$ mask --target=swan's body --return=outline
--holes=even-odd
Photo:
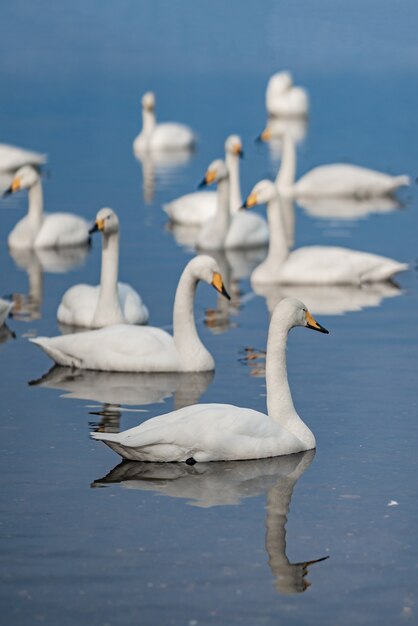
[[[228,297],[215,261],[208,256],[198,256],[190,261],[183,272],[177,288],[173,313],[173,336],[158,328],[123,325],[111,326],[97,330],[71,334],[51,338],[41,337],[31,340],[42,348],[57,364],[82,369],[128,372],[150,372],[207,371],[214,369],[215,364],[213,358],[202,343],[197,333],[193,309],[196,286],[199,280],[204,280]]]
[[[340,247],[311,246],[300,248],[289,253],[282,220],[280,201],[275,185],[270,181],[264,180],[257,184],[246,201],[247,207],[263,203],[267,203],[268,220],[270,232],[270,243],[267,257],[264,262],[255,269],[251,276],[251,282],[256,283],[309,284],[313,285],[350,284],[360,285],[366,283],[385,281],[397,273],[408,269],[408,265],[379,255],[347,249]]]
[[[97,230],[103,232],[102,264],[100,285],[94,286],[83,284],[73,286],[64,294],[57,313],[57,318],[60,323],[72,326],[79,326],[87,328],[98,328],[118,324],[145,324],[148,320],[149,314],[139,295],[130,285],[118,282],[119,232],[119,221],[116,215],[111,209],[105,208],[98,212],[94,228],[90,232]]]
[[[0,144],[0,171],[5,172],[13,172],[26,165],[30,165],[38,167],[46,163],[47,159],[46,155],[20,148],[12,145],[4,144]]]
[[[184,195],[170,202],[164,206],[164,209],[172,221],[179,224],[190,225],[201,225],[214,217],[216,213],[218,200],[216,192],[208,191],[201,191]],[[230,182],[230,211],[232,215],[237,214],[242,204],[240,185],[239,158],[243,155],[241,139],[235,135],[230,135],[225,142],[225,161],[228,169]]]
[[[143,126],[141,131],[134,141],[133,146],[135,153],[139,154],[149,152],[159,152],[191,149],[196,142],[196,138],[192,130],[186,125],[175,123],[167,123],[157,124],[155,113],[155,97],[153,93],[147,92],[142,99],[142,116]]]
[[[315,448],[315,439],[313,434],[296,413],[287,380],[285,351],[288,332],[293,327],[299,325],[326,332],[312,317],[300,301],[288,299],[281,302],[273,314],[270,326],[267,351],[267,370],[266,374],[268,415],[251,409],[224,404],[206,404],[196,405],[153,418],[136,427],[118,434],[91,433],[93,438],[102,440],[120,455],[129,460],[164,462],[175,462],[189,461],[202,462],[224,460],[242,460],[280,456]]]
[[[210,166],[201,184],[205,185],[216,181],[218,185],[217,194],[218,198],[216,215],[212,219],[204,223],[198,235],[196,244],[199,249],[206,250],[236,249],[255,248],[267,245],[269,234],[268,227],[264,219],[255,214],[250,214],[244,211],[240,211],[232,216],[229,208],[230,196],[229,173],[224,161],[216,160]]]
[[[22,189],[28,189],[28,214],[18,222],[9,235],[8,240],[9,247],[17,249],[67,247],[85,245],[89,240],[89,226],[86,220],[78,216],[67,213],[59,213],[47,214],[43,212],[43,199],[41,179],[38,173],[32,166],[24,166],[17,171],[7,193],[13,193]]]
[[[15,304],[11,301],[0,298],[0,328],[4,324],[12,309],[14,305]]]
[[[309,109],[309,99],[306,90],[300,87],[293,86],[293,81],[289,72],[284,71],[274,74],[269,80],[266,91],[266,108],[269,115],[276,116],[296,116],[307,116]]]
[[[409,177],[404,175],[393,176],[363,167],[349,164],[334,164],[318,166],[310,171],[295,182],[296,166],[296,153],[294,143],[289,135],[285,134],[283,138],[283,149],[281,165],[276,180],[276,185],[279,192],[282,196],[299,197],[354,197],[360,199],[389,195],[399,187],[410,184]],[[269,138],[269,131],[262,133],[263,138]]]

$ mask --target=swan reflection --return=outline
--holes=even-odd
[[[174,182],[178,182],[178,173],[190,160],[193,150],[182,150],[158,151],[141,153],[141,154],[136,153],[135,156],[142,168],[143,193],[143,200],[148,204],[152,203],[156,189],[161,183],[161,186],[169,186]]]
[[[286,554],[286,523],[293,491],[298,480],[311,463],[315,454],[314,450],[301,453],[280,457],[250,461],[199,463],[193,466],[182,463],[160,463],[122,462],[104,477],[93,482],[92,488],[119,482],[125,488],[154,492],[175,498],[186,499],[189,505],[205,508],[226,505],[237,505],[244,499],[255,497],[267,492],[265,545],[268,556],[268,562],[274,577],[277,591],[284,594],[300,593],[306,590],[310,584],[306,579],[309,566],[326,558],[295,563],[291,563]]]
[[[373,198],[331,198],[327,197],[309,198],[298,199],[298,203],[305,212],[314,217],[322,219],[342,220],[353,220],[363,218],[372,213],[388,213],[402,208],[402,203],[394,197],[390,196]]]
[[[275,163],[281,159],[283,146],[283,136],[285,133],[290,135],[290,136],[296,144],[303,142],[306,137],[308,125],[308,121],[306,117],[268,117],[265,128],[269,133],[268,145],[271,160]]]

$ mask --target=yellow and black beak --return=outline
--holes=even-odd
[[[256,139],[256,142],[265,142],[270,141],[271,137],[271,132],[270,130],[266,128]]]
[[[215,182],[216,180],[216,172],[213,170],[208,170],[205,175],[201,182],[199,183],[198,188],[199,189],[203,188]]]
[[[97,219],[94,224],[89,230],[89,234],[93,234],[94,232],[98,232],[98,231],[102,232],[104,231],[105,223],[104,219]]]
[[[215,289],[229,300],[231,300],[231,299],[229,295],[224,286],[222,277],[220,273],[214,271],[213,276],[212,285]]]
[[[327,334],[329,334],[329,331],[319,324],[312,316],[309,311],[306,311],[305,318],[306,316],[307,327],[314,330]]]
[[[4,197],[16,192],[20,190],[21,188],[21,183],[20,178],[16,177],[17,178],[14,178],[9,188],[4,191],[3,196]]]
[[[242,146],[237,144],[237,145],[234,146],[233,153],[238,156],[242,159],[244,158],[244,152],[242,148]]]
[[[246,199],[243,204],[243,205],[239,208],[244,209],[250,208],[257,205],[258,203],[256,194],[252,193]]]

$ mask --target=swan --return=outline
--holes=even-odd
[[[7,144],[0,143],[0,172],[8,172],[17,170],[25,165],[40,166],[45,164],[47,160],[46,155],[31,151],[22,148]]]
[[[231,216],[229,208],[230,187],[228,170],[224,161],[218,159],[211,163],[200,186],[205,186],[217,181],[218,188],[217,192],[218,202],[217,210],[214,218],[204,223],[198,234],[196,244],[199,249],[208,250],[233,249],[255,248],[267,245],[269,236],[268,227],[265,220],[260,216],[253,214],[256,219],[248,219],[249,213],[240,210],[236,215]]]
[[[89,226],[86,220],[73,214],[63,213],[43,214],[43,199],[41,179],[39,173],[31,166],[24,166],[17,171],[10,186],[5,195],[24,189],[28,189],[28,197],[29,205],[27,215],[17,223],[9,235],[8,244],[10,248],[46,248],[78,246],[89,243]]]
[[[194,258],[186,266],[179,281],[176,293],[173,312],[173,336],[158,328],[127,325],[117,325],[90,331],[70,334],[50,338],[40,337],[30,340],[42,348],[57,364],[82,369],[127,372],[188,372],[213,370],[215,366],[213,358],[201,342],[196,329],[193,307],[196,286],[199,280],[205,281],[228,298],[217,263],[210,257],[202,255]]]
[[[134,152],[138,154],[148,152],[152,152],[189,149],[193,148],[196,142],[196,138],[194,133],[189,127],[182,124],[174,123],[169,123],[157,124],[155,113],[155,95],[151,92],[146,92],[142,98],[142,118],[143,124],[141,132],[135,139],[133,144]]]
[[[285,299],[275,309],[270,324],[267,349],[266,378],[268,415],[251,409],[224,404],[198,404],[152,418],[138,426],[118,434],[91,433],[92,438],[101,440],[124,458],[129,460],[161,462],[184,462],[191,464],[198,462],[244,460],[286,455],[316,448],[314,435],[297,414],[293,404],[287,378],[285,353],[288,331],[295,326],[303,326],[325,333],[329,332],[315,321],[302,302],[294,299]]]
[[[0,298],[0,328],[4,324],[6,320],[14,306],[14,302]]]
[[[323,246],[308,246],[297,249],[289,253],[288,247],[282,221],[280,199],[275,184],[267,179],[256,184],[243,205],[248,208],[256,205],[266,203],[270,233],[270,242],[268,254],[264,262],[255,269],[251,276],[251,283],[271,283],[316,285],[357,284],[380,282],[388,280],[397,273],[408,269],[408,265],[379,255],[339,247]]]
[[[410,184],[410,178],[405,175],[393,176],[355,165],[339,163],[319,166],[310,171],[295,182],[296,166],[296,153],[294,141],[286,132],[283,136],[282,158],[281,165],[275,181],[277,188],[281,195],[293,197],[354,197],[360,199],[370,198],[388,195],[400,187]],[[271,139],[271,131],[267,128],[259,137],[265,142]]]
[[[293,80],[289,71],[282,71],[273,75],[269,80],[266,91],[266,108],[269,115],[276,116],[307,116],[309,109],[309,99],[306,90],[300,87],[293,86]]]
[[[201,191],[184,195],[170,202],[163,207],[170,219],[175,223],[187,225],[201,225],[210,219],[214,217],[217,209],[217,196],[216,192],[210,191]],[[237,213],[242,204],[240,185],[239,158],[242,158],[243,154],[241,138],[236,135],[230,135],[225,142],[225,160],[230,179],[230,211],[233,215]]]
[[[79,326],[89,328],[99,328],[116,324],[144,324],[148,322],[149,314],[139,295],[130,285],[118,282],[119,232],[119,221],[115,212],[109,208],[102,208],[97,214],[94,226],[90,230],[90,234],[97,231],[102,232],[103,238],[101,273],[100,285],[94,286],[83,284],[75,285],[65,292],[57,312],[57,318],[60,323],[72,326]]]

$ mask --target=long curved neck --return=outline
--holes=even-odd
[[[40,178],[28,189],[28,214],[27,212],[28,219],[31,225],[34,229],[39,230],[42,224],[43,218],[43,195],[42,184]]]
[[[142,133],[145,135],[151,135],[156,125],[156,117],[154,111],[143,108],[142,111]]]
[[[275,182],[277,189],[284,195],[291,195],[293,191],[293,187],[295,182],[296,172],[296,151],[294,142],[288,133],[285,133],[283,137],[283,144],[281,164]]]
[[[217,210],[214,219],[217,228],[226,236],[229,228],[231,218],[229,209],[230,197],[230,183],[228,178],[225,178],[218,181],[217,194]]]
[[[103,235],[100,285],[98,302],[95,317],[96,323],[98,317],[115,318],[116,322],[122,320],[122,314],[120,308],[118,293],[118,271],[119,249],[119,232],[112,233]]]
[[[239,156],[227,151],[226,154],[226,163],[229,174],[230,196],[229,195],[230,211],[232,215],[236,214],[242,205],[242,200],[240,184],[240,169]]]
[[[288,333],[290,329],[286,323],[280,318],[281,312],[280,308],[276,308],[271,321],[267,345],[266,370],[267,405],[268,415],[273,419],[279,422],[282,426],[295,435],[306,445],[307,449],[315,447],[315,438],[310,430],[299,417],[294,406],[288,382],[286,362],[286,346]]]
[[[267,266],[271,266],[276,272],[280,266],[287,258],[289,250],[283,222],[283,218],[279,198],[277,194],[275,197],[271,199],[267,205],[267,213],[269,233],[269,247],[267,256],[263,264]]]

